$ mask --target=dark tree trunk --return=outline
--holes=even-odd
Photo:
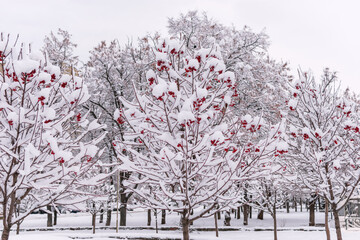
[[[103,223],[104,214],[104,210],[103,207],[100,211],[100,214],[99,223]]]
[[[298,199],[294,198],[294,204],[295,212],[299,211],[298,210],[297,207],[297,200]]]
[[[10,229],[11,228],[4,227],[2,233],[1,240],[8,240],[9,239]],[[5,220],[6,219],[2,220],[5,221]]]
[[[22,221],[18,221],[16,224],[16,235],[19,235],[20,227]],[[20,214],[20,206],[18,205],[16,205],[15,209],[16,207],[16,211],[18,217]]]
[[[248,225],[248,219],[249,211],[249,207],[246,203],[244,206],[243,204],[243,217],[244,217],[243,221],[243,225]],[[248,185],[246,183],[245,185],[244,198],[245,202],[248,202],[249,201],[248,197],[247,190]]]
[[[127,200],[125,194],[126,193],[122,193],[120,199],[121,199],[120,214],[120,226],[126,226],[126,222],[127,206]]]
[[[106,226],[110,226],[111,224],[111,217],[112,211],[113,210],[109,209],[107,211],[106,223],[105,224]]]
[[[224,220],[224,225],[227,226],[231,226],[230,222],[231,220],[230,211],[225,211]]]
[[[336,208],[337,207],[336,204],[332,204],[332,211],[334,216],[335,226],[337,238],[337,240],[342,240],[342,238],[340,222],[338,211]]]
[[[93,230],[93,234],[95,234],[95,230],[96,220],[96,213],[95,213],[93,214],[92,215],[92,222]]]
[[[249,217],[251,220],[252,216],[252,206],[249,206]]]
[[[277,224],[276,207],[274,203],[273,210],[273,217],[274,233],[274,240],[277,240]]]
[[[54,213],[53,211],[54,216],[53,223],[54,226],[57,225],[57,214],[58,214],[56,209],[54,207]]]
[[[217,216],[220,221],[221,217],[221,212],[219,211],[218,210],[217,215]]]
[[[52,221],[52,213],[47,213],[47,227],[51,227],[53,226]],[[49,212],[53,211],[52,210],[50,205],[46,205],[48,206],[46,207]]]
[[[186,213],[184,213],[182,217],[182,226],[183,236],[183,240],[187,240],[191,239],[189,237],[189,227],[190,223],[188,218],[185,217]]]
[[[303,203],[301,197],[300,199],[300,210],[302,213],[303,209]]]
[[[258,212],[257,219],[263,220],[264,212],[265,211],[261,210]]]
[[[214,214],[215,225],[216,237],[219,237],[218,229],[218,225],[217,218],[216,214]]]
[[[19,235],[20,227],[20,222],[18,222],[17,225],[16,231],[16,235]]]
[[[120,187],[119,192],[120,190],[120,204],[121,202],[120,211],[120,226],[126,226],[126,221],[127,207],[127,203],[129,199],[129,197],[125,192],[126,188],[123,184],[124,180],[126,180],[130,177],[129,173],[125,172],[120,172]]]
[[[194,214],[194,210],[192,209],[191,208],[190,215],[193,215]],[[190,225],[193,225],[193,221],[190,221]]]
[[[288,199],[286,202],[286,209],[287,213],[290,213],[290,204]]]
[[[315,226],[315,209],[316,199],[314,199],[310,201],[309,204],[309,226]]]
[[[237,219],[240,219],[241,215],[241,207],[237,207]]]
[[[327,240],[330,240],[330,231],[329,227],[328,214],[328,202],[326,198],[325,201],[325,228]]]
[[[166,210],[163,209],[162,212],[161,224],[166,224]]]
[[[150,226],[151,224],[151,209],[148,209],[147,216],[147,226]]]
[[[156,233],[158,233],[158,216],[157,218],[158,214],[158,210],[156,209],[154,213],[155,217],[155,223]]]
[[[243,225],[248,225],[248,212],[249,206],[245,204],[244,206],[243,204],[243,215],[244,219],[243,221]]]

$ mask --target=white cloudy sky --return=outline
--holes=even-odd
[[[226,25],[232,24],[240,28],[245,25],[249,26],[255,31],[260,31],[265,28],[271,42],[270,55],[275,59],[289,61],[293,70],[300,66],[304,70],[311,68],[317,77],[325,66],[339,72],[339,76],[344,86],[349,86],[353,91],[360,92],[360,13],[360,2],[355,0],[60,0],[0,0],[0,31],[13,34],[20,33],[22,41],[31,42],[36,46],[41,47],[44,36],[60,27],[68,31],[73,35],[73,39],[79,46],[76,53],[85,61],[89,50],[102,40],[111,40],[116,38],[123,42],[130,38],[134,39],[149,32],[159,31],[166,33],[167,17],[175,17],[190,10],[206,11],[209,16]]]

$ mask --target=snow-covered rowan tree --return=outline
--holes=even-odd
[[[68,32],[59,28],[56,35],[52,31],[49,36],[45,36],[44,40],[44,44],[42,48],[42,51],[47,58],[47,61],[49,61],[54,65],[60,67],[61,72],[72,75],[72,74],[79,75],[78,69],[74,68],[78,62],[78,56],[74,56],[74,49],[78,46],[71,41],[71,34]],[[54,211],[51,215],[50,211],[47,213],[48,217],[47,226],[51,228],[52,224],[51,217],[54,216],[54,225],[56,224],[57,212],[54,206]],[[51,205],[46,208],[51,209]],[[83,110],[80,114],[84,114]]]
[[[78,56],[74,56],[74,49],[78,46],[71,41],[71,34],[67,31],[59,28],[55,35],[51,30],[50,36],[46,36],[44,40],[44,45],[42,51],[49,59],[52,64],[56,66],[60,67],[61,71],[66,71],[69,73],[77,65],[79,60]]]
[[[252,206],[269,213],[273,219],[273,224],[274,240],[277,240],[277,209],[281,207],[288,201],[290,197],[290,193],[284,186],[285,184],[281,177],[279,179],[276,172],[275,174],[274,172],[267,176],[254,182],[250,192],[251,192],[253,199],[253,204],[256,204]],[[278,171],[282,171],[282,168],[277,170]]]
[[[100,198],[98,199],[94,198],[96,199],[88,199],[86,202],[86,207],[87,211],[91,214],[92,218],[92,225],[93,229],[92,229],[93,234],[95,234],[96,221],[96,217],[97,213],[98,213],[104,210],[105,204],[107,200],[108,199],[104,199]]]
[[[138,48],[133,47],[131,43],[127,44],[123,49],[119,45],[118,41],[114,40],[108,44],[102,42],[90,52],[91,54],[90,59],[87,64],[86,78],[89,85],[92,98],[86,108],[90,110],[92,117],[106,124],[108,134],[102,143],[106,149],[102,159],[110,164],[118,162],[117,154],[113,147],[113,141],[116,136],[121,136],[124,130],[124,126],[121,120],[114,119],[113,115],[116,109],[120,109],[122,105],[119,99],[122,96],[130,100],[133,96],[133,92],[131,87],[131,80],[135,81],[140,87],[144,77],[144,71],[143,56],[141,44]],[[120,200],[121,204],[120,209],[120,226],[126,226],[126,213],[127,203],[133,193],[124,191],[127,189],[123,185],[123,181],[128,178],[129,173],[120,172],[119,181]],[[107,216],[107,225],[110,225],[111,217],[111,210],[109,210]],[[111,176],[110,183],[112,186],[117,180],[117,176]],[[115,191],[113,194],[116,195]]]
[[[288,146],[282,137],[284,134],[283,124],[279,124],[277,137],[281,139],[276,145],[276,149],[273,156],[261,162],[262,166],[261,170],[263,173],[260,177],[248,183],[248,194],[251,194],[252,198],[249,202],[254,207],[269,213],[273,219],[274,240],[277,240],[277,209],[282,206],[290,199],[292,189],[289,187],[285,177],[287,174],[287,167],[285,159],[285,154],[288,150]]]
[[[219,43],[226,68],[234,72],[236,80],[240,84],[237,84],[236,94],[239,96],[236,102],[236,107],[240,114],[246,114],[250,112],[257,115],[263,114],[263,117],[274,124],[280,121],[280,112],[283,107],[282,101],[287,95],[287,91],[288,81],[292,78],[288,74],[288,68],[286,63],[276,62],[269,57],[267,49],[269,45],[268,37],[264,32],[256,33],[246,26],[243,29],[239,30],[234,27],[227,27],[211,19],[204,12],[201,16],[197,11],[190,11],[176,19],[170,17],[168,28],[170,34],[174,37],[182,37],[186,39],[187,46],[193,48],[209,47],[215,39]]]
[[[360,164],[359,147],[360,137],[359,114],[357,105],[349,99],[345,98],[339,89],[335,74],[326,69],[319,83],[307,73],[301,72],[298,80],[292,85],[292,95],[287,105],[289,110],[288,116],[287,141],[290,144],[288,158],[289,162],[296,171],[298,177],[307,188],[318,195],[324,198],[330,205],[334,216],[336,232],[338,240],[342,240],[339,216],[339,211],[349,199],[356,188],[360,180]]]
[[[38,208],[54,204],[69,204],[84,200],[80,195],[87,193],[81,190],[84,185],[98,184],[97,182],[102,176],[98,175],[93,178],[88,178],[84,175],[95,166],[97,157],[101,153],[96,145],[103,138],[104,134],[99,135],[93,141],[84,141],[84,137],[90,132],[104,127],[95,121],[89,122],[84,114],[80,114],[80,107],[89,97],[86,85],[84,85],[82,79],[74,76],[62,74],[59,68],[48,63],[40,52],[29,51],[24,45],[13,47],[9,40],[1,36],[0,43],[0,132],[0,154],[1,158],[0,167],[0,200],[3,212],[3,225],[2,240],[8,240],[10,228],[15,224],[21,221],[33,211]],[[28,208],[25,212],[21,212],[14,216],[17,204],[26,198]]]
[[[122,162],[121,170],[132,172],[127,182],[129,188],[136,183],[142,186],[131,190],[136,193],[144,200],[143,204],[156,209],[166,209],[180,213],[184,240],[189,239],[189,227],[190,223],[202,217],[211,215],[228,204],[234,200],[237,196],[238,189],[234,188],[235,183],[247,178],[251,168],[256,166],[261,156],[270,154],[265,147],[276,139],[257,141],[258,134],[264,127],[264,123],[260,117],[253,117],[247,116],[242,119],[235,116],[232,112],[236,96],[235,77],[233,73],[226,70],[219,46],[214,43],[207,49],[194,50],[186,46],[186,41],[180,40],[159,39],[154,49],[155,61],[153,68],[146,73],[148,90],[141,92],[134,86],[135,98],[131,101],[121,98],[124,107],[116,111],[114,118],[129,126],[124,133],[124,137],[116,142],[116,147],[119,157]],[[193,210],[202,205],[207,207],[198,212]]]

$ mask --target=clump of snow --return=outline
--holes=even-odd
[[[290,109],[291,110],[295,110],[297,105],[297,100],[293,99],[291,99],[288,101],[288,105]]]
[[[166,62],[167,60],[167,54],[165,53],[160,52],[156,52],[155,54],[156,58],[156,61],[161,61]]]
[[[29,58],[36,61],[43,63],[41,64],[45,63],[45,58],[43,53],[39,50],[34,50],[29,54]]]
[[[223,79],[224,81],[228,81],[230,83],[234,83],[235,81],[235,74],[233,72],[227,71],[219,75],[219,79]],[[223,71],[226,69],[224,68],[222,71]],[[225,65],[224,66],[225,68]]]
[[[216,72],[225,71],[226,67],[224,63],[220,60],[216,58],[212,58],[207,61],[206,68],[210,68],[209,69],[214,71]]]
[[[167,84],[164,80],[160,79],[159,78],[158,84],[155,85],[153,89],[152,94],[157,98],[158,98],[164,95],[165,91],[166,93],[168,88]]]
[[[18,114],[15,112],[10,112],[7,117],[7,119],[10,123],[10,121],[17,122],[18,120]]]
[[[29,59],[22,59],[24,60],[14,61],[14,69],[16,73],[28,73],[34,70],[34,69],[37,70],[39,66],[39,65],[38,61],[36,61]]]
[[[148,70],[146,73],[146,79],[148,80],[152,78],[156,79],[156,75],[154,71],[152,70]]]
[[[215,131],[211,136],[211,140],[215,140],[221,142],[222,142],[226,139],[225,138],[222,132],[220,131]]]
[[[199,62],[195,59],[190,59],[187,65],[186,66],[187,69],[191,69],[198,70],[199,68]]]
[[[45,107],[44,110],[41,115],[48,120],[52,120],[55,119],[56,115],[56,111],[53,108],[49,107]]]
[[[47,100],[48,100],[51,90],[51,88],[45,88],[41,89],[38,93],[37,91],[36,97],[44,97],[46,101]]]
[[[48,73],[44,72],[40,72],[37,78],[39,82],[43,80],[46,82],[44,83],[49,83],[51,80],[51,75]]]
[[[277,150],[280,151],[288,151],[289,146],[287,142],[283,141],[282,141],[278,143],[277,144]]]
[[[48,73],[52,75],[53,74],[55,74],[56,77],[60,76],[61,71],[59,67],[57,66],[51,65],[49,65],[45,67],[44,70],[48,72]]]

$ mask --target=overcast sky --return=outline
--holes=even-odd
[[[67,30],[73,35],[73,41],[79,45],[76,52],[84,61],[88,56],[88,52],[102,40],[111,40],[117,38],[122,42],[142,36],[148,32],[159,31],[166,34],[167,17],[178,17],[180,13],[185,13],[190,10],[206,11],[210,17],[226,25],[232,24],[241,29],[245,24],[257,32],[264,29],[270,38],[271,44],[269,51],[271,57],[279,60],[288,61],[293,69],[300,67],[304,70],[311,68],[316,76],[320,75],[325,66],[337,71],[344,86],[348,86],[354,91],[360,94],[360,13],[360,1],[350,0],[226,0],[108,0],[0,0],[1,11],[0,26],[0,31],[13,34],[19,33],[23,41],[32,42],[35,47],[41,47],[45,35],[60,28]]]

